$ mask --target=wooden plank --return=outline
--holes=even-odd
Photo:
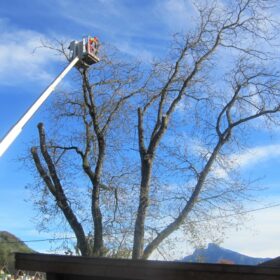
[[[123,280],[123,278],[110,278],[106,277],[90,276],[73,275],[67,274],[59,274],[47,273],[47,280],[113,280],[111,279],[118,280]]]
[[[49,280],[63,280],[63,275],[58,274],[54,273],[47,273],[46,275],[46,279]]]
[[[73,280],[80,276],[86,279],[114,279],[161,280],[171,280],[175,279],[182,280],[190,279],[203,280],[207,279],[212,280],[224,279],[231,280],[247,280],[280,279],[280,268],[270,267],[249,266],[214,264],[183,263],[177,262],[149,261],[137,260],[127,260],[100,258],[92,258],[68,256],[51,255],[41,254],[30,254],[16,253],[16,268],[20,269],[38,271],[57,274],[68,275],[66,279],[70,279],[70,275]]]

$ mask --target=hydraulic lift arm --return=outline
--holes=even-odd
[[[44,102],[54,90],[55,88],[73,67],[76,66],[79,68],[86,68],[95,63],[99,61],[97,54],[98,49],[91,46],[93,42],[91,37],[86,38],[88,39],[84,38],[82,42],[75,41],[71,42],[69,49],[72,51],[72,56],[71,61],[69,64],[56,78],[47,88],[35,102],[9,131],[4,137],[0,143],[0,158],[21,132],[24,126],[36,112]]]
[[[75,65],[79,60],[78,56],[71,61],[71,62],[57,77],[47,88],[35,102],[26,112],[19,120],[10,130],[5,136],[1,142],[0,143],[0,156],[4,155],[3,154],[8,148],[20,133],[25,124],[26,124],[39,108],[54,90],[55,88],[59,83],[65,76]]]

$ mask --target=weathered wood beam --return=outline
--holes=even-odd
[[[16,253],[16,268],[23,270],[47,272],[47,280],[78,280],[119,280],[123,279],[132,280],[189,280],[258,280],[262,280],[266,279],[273,280],[280,279],[280,268],[276,267],[248,266],[219,264],[211,264],[191,263],[175,262],[155,261],[133,260],[82,257],[40,254],[34,254]]]

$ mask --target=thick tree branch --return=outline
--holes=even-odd
[[[48,152],[46,143],[45,132],[43,124],[39,122],[38,126],[40,142],[40,149],[43,156],[48,167],[49,175],[45,172],[40,161],[36,148],[32,148],[31,152],[36,166],[40,174],[41,175],[50,191],[55,198],[59,207],[62,211],[64,215],[75,234],[78,242],[78,247],[83,255],[89,255],[89,250],[87,244],[86,238],[82,227],[73,211],[69,205],[67,198],[64,192],[57,174],[56,169]],[[52,180],[53,183],[49,182]]]
[[[144,259],[147,259],[153,251],[160,243],[172,233],[179,228],[182,223],[194,206],[198,198],[199,194],[215,160],[217,156],[223,145],[224,144],[220,141],[219,141],[213,151],[203,170],[200,174],[196,185],[193,192],[185,206],[181,212],[175,220],[171,223],[163,230],[159,233],[155,239],[147,245],[144,251],[143,256]]]

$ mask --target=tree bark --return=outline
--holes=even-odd
[[[98,159],[95,171],[95,174],[93,182],[92,199],[92,215],[94,223],[94,241],[93,256],[103,256],[104,252],[103,246],[103,235],[102,214],[100,208],[100,178],[102,170],[105,154],[105,142],[103,137],[99,135],[98,142],[99,150]]]
[[[53,162],[48,152],[46,144],[45,134],[44,127],[41,122],[38,126],[40,142],[40,149],[43,156],[47,164],[49,172],[46,172],[41,163],[38,153],[37,148],[33,147],[31,150],[32,156],[36,167],[41,177],[44,181],[49,190],[52,194],[57,202],[58,207],[61,209],[65,217],[76,236],[77,240],[77,245],[82,255],[86,256],[90,255],[90,252],[86,238],[83,228],[73,211],[69,205],[67,198],[64,192],[62,187]]]
[[[148,156],[146,153],[146,158],[142,158],[141,175],[141,179],[140,192],[139,203],[135,225],[134,236],[133,251],[132,258],[135,259],[139,259],[142,257],[144,245],[145,220],[146,216],[147,209],[149,205],[149,194],[150,182],[152,166],[152,160],[148,158]]]
[[[94,225],[94,239],[93,256],[103,256],[104,252],[103,235],[102,215],[100,207],[100,181],[105,155],[105,150],[106,146],[103,132],[98,121],[98,115],[94,100],[94,96],[88,78],[88,72],[84,70],[83,74],[83,86],[84,100],[87,107],[93,123],[93,127],[98,143],[98,150],[97,161],[94,174],[92,172],[88,172],[94,176],[90,176],[91,181],[93,185],[92,194],[92,201],[91,205],[92,217]]]

